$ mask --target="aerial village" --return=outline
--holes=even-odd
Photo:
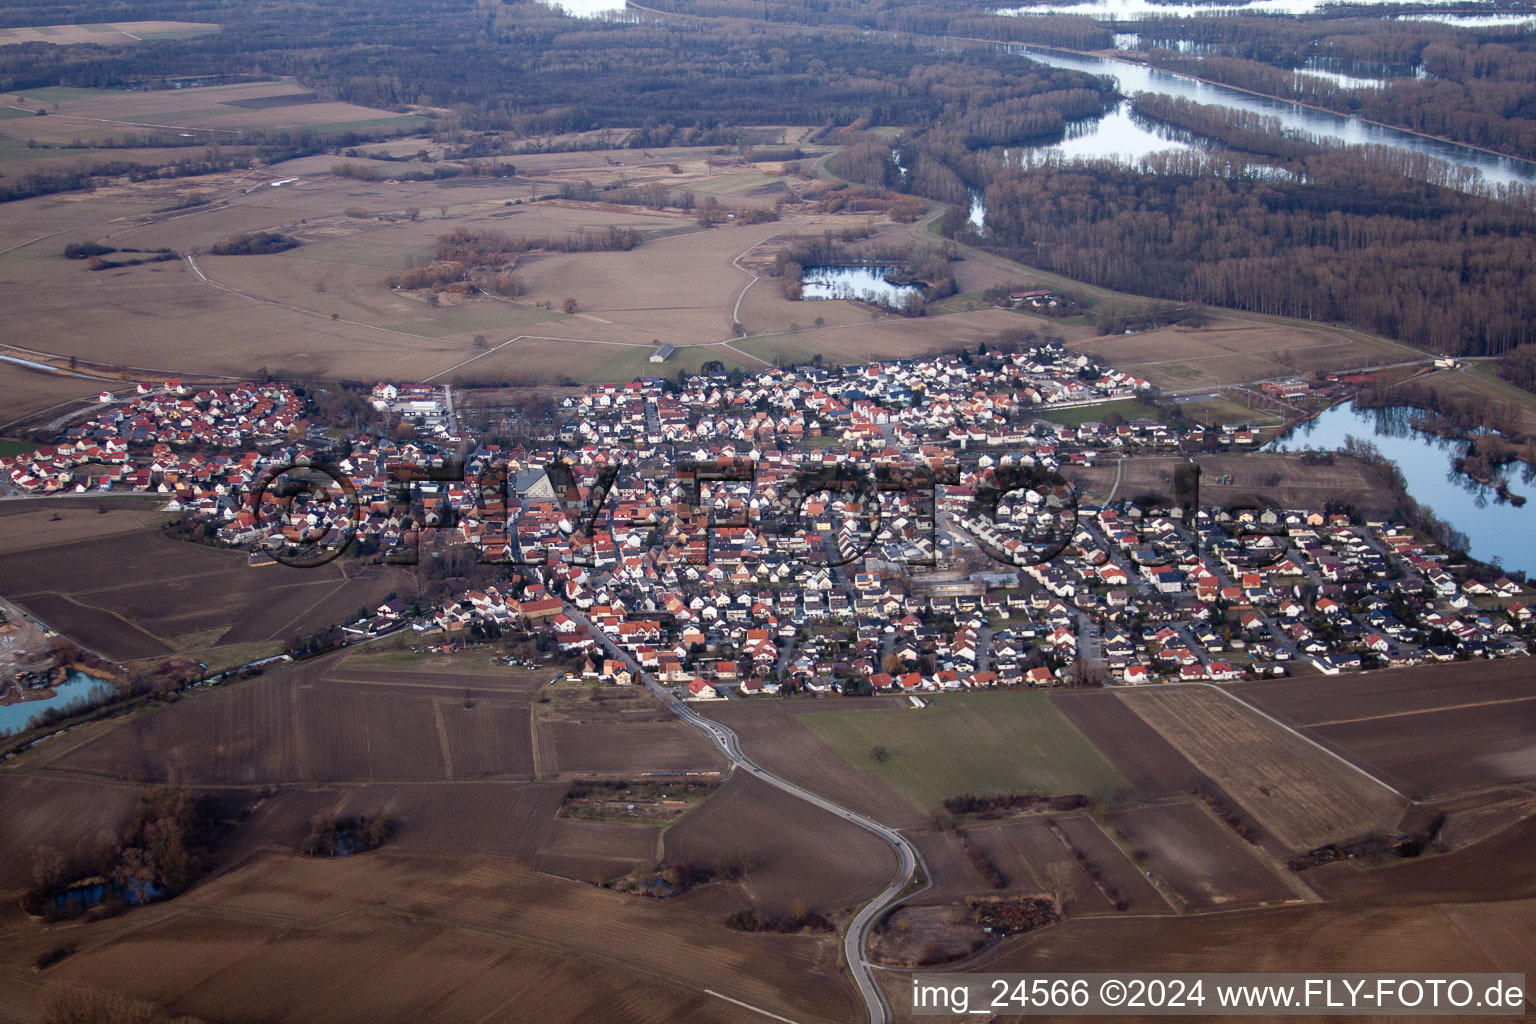
[[[554,418],[523,444],[490,444],[457,423],[448,386],[376,384],[366,400],[414,430],[340,437],[317,419],[301,386],[247,383],[190,390],[174,380],[104,399],[93,415],[64,429],[56,443],[0,461],[0,485],[15,495],[145,492],[273,573],[271,517],[249,497],[270,467],[307,459],[335,466],[355,487],[353,555],[412,564],[464,545],[501,570],[494,579],[423,608],[395,598],[341,629],[348,643],[408,628],[425,644],[454,645],[534,632],[549,651],[579,657],[588,678],[628,686],[645,674],[689,700],[727,699],[767,694],[914,693],[1003,686],[1138,684],[1285,675],[1303,664],[1326,674],[1385,666],[1525,655],[1536,634],[1536,599],[1516,581],[1462,564],[1404,524],[1324,509],[1181,507],[1174,499],[1047,502],[1049,486],[1003,484],[1025,471],[1037,480],[1137,456],[1252,449],[1258,438],[1245,427],[1175,429],[1154,418],[1061,425],[1039,414],[1146,395],[1148,383],[1049,345],[983,356],[953,355],[844,368],[805,366],[593,385],[559,399]],[[916,471],[920,485],[859,489],[859,474],[890,465]],[[332,523],[311,507],[305,523],[282,522],[279,541]]]

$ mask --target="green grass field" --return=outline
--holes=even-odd
[[[952,313],[976,311],[992,308],[992,304],[985,299],[980,292],[967,292],[955,294],[928,304],[928,311],[930,315],[940,315]]]
[[[1073,427],[1077,427],[1086,422],[1103,422],[1112,413],[1117,413],[1126,420],[1141,418],[1161,419],[1158,411],[1135,400],[1121,400],[1099,404],[1056,410],[1050,410],[1039,413],[1042,418]]]
[[[9,439],[0,439],[0,457],[9,457],[35,450],[39,446],[35,443]]]
[[[1256,426],[1274,425],[1282,422],[1281,417],[1266,411],[1248,408],[1232,401],[1218,398],[1199,402],[1181,403],[1180,408],[1190,418],[1210,426],[1219,426],[1223,424],[1250,424]]]
[[[875,774],[925,811],[940,808],[944,799],[968,793],[981,794],[1017,790],[1036,790],[1050,794],[1081,792],[1107,799],[1129,796],[1132,787],[1038,690],[938,695],[928,708],[819,713],[802,716],[801,720],[854,769]],[[879,762],[870,753],[877,747],[885,747],[889,757]]]

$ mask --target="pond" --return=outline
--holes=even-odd
[[[886,276],[900,270],[895,266],[813,266],[802,269],[802,298],[809,300],[838,299],[856,299],[891,307],[899,307],[909,296],[921,293],[921,287],[909,284],[894,284],[886,280]]]
[[[1454,470],[1453,460],[1465,452],[1468,442],[1445,439],[1414,429],[1411,423],[1418,410],[1399,408],[1357,410],[1350,404],[1334,407],[1272,443],[1275,450],[1341,450],[1347,435],[1373,443],[1383,456],[1395,462],[1403,474],[1411,497],[1468,538],[1470,555],[1487,562],[1497,558],[1505,567],[1536,574],[1536,545],[1531,544],[1531,532],[1536,523],[1536,502],[1519,507],[1498,500],[1492,489]],[[1536,469],[1516,462],[1507,471],[1511,494],[1531,497]]]
[[[970,201],[968,222],[972,229],[979,235],[985,235],[985,219],[986,215],[984,193],[973,189],[969,191]]]
[[[82,672],[70,671],[65,682],[55,687],[55,696],[41,700],[31,700],[0,707],[0,735],[21,731],[27,727],[36,716],[49,709],[66,707],[77,703],[82,704],[110,688],[106,682]]]

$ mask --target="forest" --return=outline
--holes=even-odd
[[[1373,167],[1354,152],[1322,153],[1304,160],[1305,180],[1251,174],[1213,175],[1192,156],[1186,168],[1140,169],[1108,164],[1053,166],[999,176],[986,191],[990,245],[1066,276],[1121,290],[1279,315],[1337,321],[1451,354],[1498,354],[1536,340],[1536,215],[1527,208],[1420,183]]]
[[[1042,114],[1024,102],[1046,80],[1050,90],[1100,89],[1088,76],[1049,71],[1015,82],[1019,60],[987,45],[958,48],[941,40],[867,32],[852,22],[824,24],[747,22],[572,19],[531,0],[507,4],[468,0],[353,0],[314,5],[282,0],[240,5],[223,0],[170,0],[152,5],[130,2],[93,5],[44,1],[0,13],[0,27],[141,17],[218,22],[222,31],[186,39],[65,47],[39,43],[0,47],[0,92],[55,85],[82,87],[155,87],[196,76],[291,75],[320,96],[393,110],[416,104],[452,109],[455,124],[525,136],[613,127],[640,128],[630,146],[735,143],[739,126],[798,124],[920,125],[961,118],[985,136],[1005,141]]]

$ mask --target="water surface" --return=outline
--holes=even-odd
[[[67,707],[73,704],[84,704],[90,699],[110,690],[110,686],[103,680],[78,671],[70,671],[66,677],[66,681],[55,687],[55,696],[41,700],[31,700],[0,707],[0,734],[22,731],[40,714],[46,710]]]
[[[883,278],[897,270],[895,266],[818,266],[804,268],[802,276],[802,297],[811,300],[834,299],[856,299],[889,306],[899,306],[908,296],[919,293],[921,289],[915,285],[893,284]]]
[[[1356,410],[1352,403],[1334,407],[1275,441],[1270,447],[1280,450],[1342,450],[1347,436],[1370,441],[1387,458],[1395,462],[1404,475],[1410,496],[1469,538],[1469,554],[1486,562],[1498,558],[1504,566],[1536,575],[1536,543],[1532,542],[1532,530],[1536,525],[1536,502],[1528,502],[1522,509],[1497,499],[1492,489],[1454,470],[1453,460],[1466,452],[1467,442],[1444,439],[1412,428],[1412,420],[1421,413],[1411,409]],[[1513,494],[1532,497],[1536,471],[1515,462],[1507,472]]]
[[[1486,183],[1536,182],[1536,163],[1490,154],[1467,146],[1435,140],[1284,100],[1259,96],[1137,63],[1032,46],[1014,46],[1009,50],[1052,67],[1112,77],[1123,95],[1147,92],[1279,118],[1282,127],[1346,145],[1380,145],[1445,160],[1477,172]],[[1066,143],[1038,148],[1057,150],[1068,156],[1083,155],[1104,156],[1128,162],[1174,145],[1161,131],[1138,125],[1124,109],[1117,108],[1069,137]]]

